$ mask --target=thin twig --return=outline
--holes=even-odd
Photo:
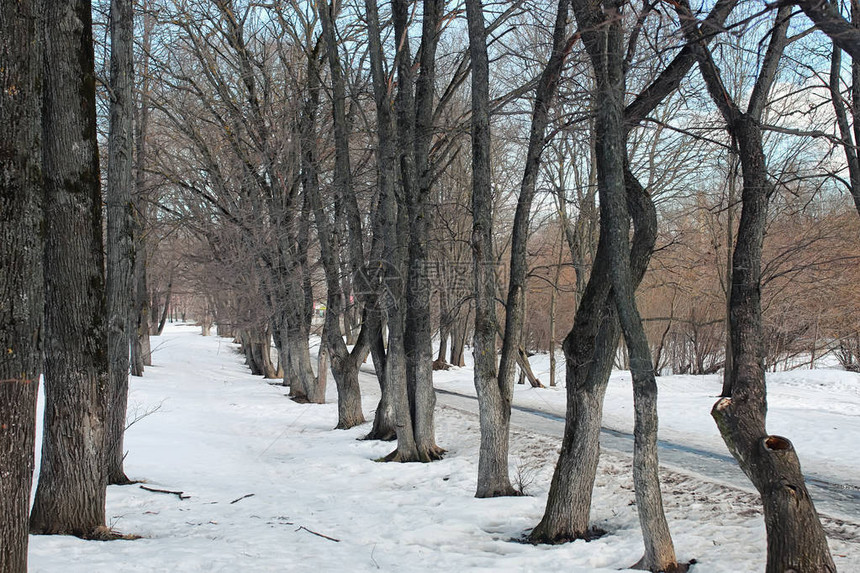
[[[249,493],[231,501],[230,504],[234,504],[246,498],[247,498],[251,497],[255,495],[254,493]]]
[[[323,534],[313,531],[309,529],[304,526],[300,526],[296,531],[303,530],[320,537],[334,542],[340,542],[340,540],[332,537],[327,536]]]

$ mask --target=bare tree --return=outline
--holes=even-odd
[[[730,331],[733,361],[728,395],[713,405],[712,414],[729,449],[762,496],[768,545],[767,572],[792,570],[806,572],[835,571],[823,529],[806,488],[796,452],[788,438],[768,434],[766,430],[766,393],[761,311],[761,262],[769,199],[776,189],[774,183],[769,179],[762,139],[761,121],[788,37],[791,8],[786,6],[778,10],[768,46],[745,112],[729,95],[709,50],[702,42],[702,33],[697,26],[686,27],[686,36],[695,48],[699,67],[711,97],[723,118],[730,135],[738,141],[743,181],[741,214],[732,263],[732,283],[730,299]],[[682,4],[685,14],[690,19],[688,4]]]
[[[45,385],[46,401],[40,474],[30,519],[31,532],[43,534],[70,534],[88,538],[105,536],[106,475],[104,461],[106,399],[108,376],[100,180],[96,131],[95,84],[91,7],[88,0],[72,2],[52,1],[45,2],[45,86],[43,108],[43,166],[46,190],[45,301]],[[79,27],[64,24],[69,21],[81,22]]]
[[[134,247],[133,227],[134,221],[133,190],[133,83],[133,3],[129,0],[112,0],[110,14],[111,45],[110,82],[110,115],[107,188],[107,292],[109,369],[110,381],[108,388],[105,455],[108,484],[128,484],[129,480],[123,469],[123,441],[128,393],[129,359],[132,328]]]
[[[644,8],[632,30],[626,51],[621,44],[623,30],[618,3],[606,4],[607,14],[597,5],[574,1],[573,8],[599,85],[596,120],[605,124],[594,128],[599,135],[596,144],[599,193],[612,203],[613,214],[601,215],[600,237],[592,269],[571,330],[564,342],[568,403],[562,451],[554,473],[544,517],[530,535],[534,541],[555,542],[592,536],[587,525],[598,458],[598,438],[604,397],[620,331],[616,306],[625,305],[625,334],[636,347],[637,377],[633,395],[637,403],[634,475],[640,518],[647,551],[638,565],[653,571],[678,568],[662,512],[656,473],[656,420],[650,354],[639,330],[631,298],[648,265],[656,238],[656,215],[653,201],[629,168],[625,150],[629,132],[641,123],[680,83],[695,62],[695,51],[686,45],[626,107],[622,109],[626,70],[636,49],[636,41],[650,9]],[[710,32],[718,31],[734,6],[733,0],[717,3],[706,20]],[[630,215],[635,230],[627,253],[627,235],[626,214]]]
[[[516,359],[521,356],[521,335],[525,305],[525,285],[528,269],[526,253],[532,202],[534,198],[550,110],[565,57],[572,44],[567,39],[568,0],[559,0],[553,32],[552,52],[539,80],[536,92],[526,162],[518,200],[511,243],[510,273],[501,359],[497,374],[495,345],[496,325],[494,304],[496,284],[493,241],[492,194],[490,182],[489,65],[483,7],[480,1],[467,3],[472,71],[472,83],[473,255],[475,263],[476,347],[475,383],[480,404],[482,442],[480,450],[477,497],[489,497],[517,494],[508,477],[508,439]]]

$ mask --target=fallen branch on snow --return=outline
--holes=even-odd
[[[234,504],[246,498],[247,498],[251,497],[255,495],[254,493],[251,493],[247,494],[231,501],[230,504]]]
[[[181,491],[176,491],[154,488],[143,485],[140,485],[140,488],[150,492],[170,494],[178,496],[180,500],[188,499],[192,496],[186,495]]]

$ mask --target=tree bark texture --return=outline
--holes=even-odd
[[[43,259],[43,191],[41,145],[42,45],[40,38],[42,22],[42,3],[37,1],[24,0],[7,5],[0,13],[0,60],[5,68],[0,75],[0,171],[0,515],[0,572],[25,573],[27,569],[28,521],[35,446],[37,389],[42,368],[44,294]]]
[[[110,14],[111,47],[110,74],[111,91],[107,191],[107,284],[109,385],[108,389],[105,458],[108,484],[129,484],[123,468],[123,439],[127,406],[130,346],[132,335],[134,244],[133,230],[134,220],[133,189],[133,82],[133,4],[128,0],[112,0]]]
[[[30,520],[31,532],[45,534],[69,534],[85,537],[99,537],[105,534],[106,473],[104,468],[105,420],[108,368],[100,183],[96,130],[95,85],[91,8],[89,0],[61,1],[45,1],[45,82],[43,108],[43,162],[46,188],[45,305],[45,400],[44,430],[40,474]]]

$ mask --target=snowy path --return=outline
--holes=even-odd
[[[155,487],[185,492],[190,498],[145,491],[136,486],[108,488],[107,520],[120,532],[143,536],[138,541],[92,542],[66,537],[31,537],[30,571],[54,573],[163,572],[518,571],[612,572],[636,562],[642,551],[630,476],[630,455],[612,452],[603,454],[594,495],[593,522],[611,533],[601,539],[558,546],[533,546],[512,542],[540,520],[557,451],[558,439],[515,429],[510,439],[513,470],[530,496],[481,500],[473,498],[477,465],[478,431],[475,417],[444,406],[437,411],[437,440],[449,452],[444,460],[430,464],[387,464],[373,462],[390,451],[392,444],[358,440],[370,426],[333,432],[337,417],[332,382],[327,405],[299,405],[285,398],[284,389],[250,375],[228,340],[201,336],[195,328],[171,326],[155,344],[154,363],[143,379],[132,379],[130,415],[160,408],[128,429],[126,445],[128,474]],[[667,512],[680,560],[697,559],[693,573],[732,573],[764,569],[764,527],[754,496],[670,470],[664,473]],[[826,522],[839,571],[860,571],[860,528],[853,523]],[[363,375],[365,414],[370,417],[375,406],[375,379]]]
[[[729,455],[660,439],[658,443],[661,465],[684,472],[697,474],[708,480],[724,484],[752,494],[755,490],[734,459]],[[807,474],[807,487],[819,513],[840,519],[856,520],[860,513],[860,487],[850,483],[842,483],[835,477]],[[538,432],[561,439],[564,429],[564,417],[540,409],[514,405],[512,412],[512,425],[523,431]],[[633,455],[633,434],[602,428],[600,440],[602,448]],[[476,397],[446,390],[437,390],[438,403],[476,415],[478,411]]]

